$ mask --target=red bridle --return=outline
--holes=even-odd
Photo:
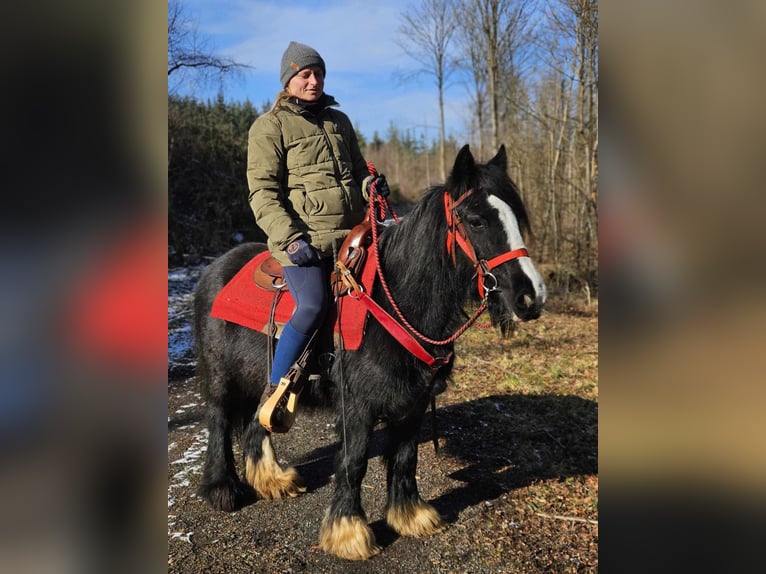
[[[455,244],[459,245],[473,263],[477,275],[479,294],[482,299],[482,303],[473,315],[454,333],[446,339],[436,340],[425,335],[410,324],[397,305],[389,288],[381,267],[378,251],[378,227],[375,221],[372,226],[372,243],[370,250],[382,288],[401,323],[400,324],[372,299],[369,294],[358,288],[349,290],[349,294],[354,298],[358,298],[394,338],[420,360],[427,364],[435,371],[451,359],[452,351],[442,357],[434,357],[419,344],[415,338],[437,346],[443,346],[453,342],[474,323],[481,313],[487,309],[487,295],[497,289],[497,279],[490,271],[506,262],[521,257],[528,256],[527,250],[523,248],[508,251],[488,260],[484,259],[479,260],[456,210],[459,204],[472,194],[474,190],[468,190],[454,202],[446,190],[444,194],[445,214],[448,226],[447,241],[447,250],[456,266],[456,255]],[[369,200],[369,213],[373,219],[378,219],[376,205],[384,212],[387,208],[398,223],[399,220],[384,197],[379,197],[372,182]],[[485,287],[485,280],[489,276],[496,283],[490,288]],[[377,177],[377,172],[372,164],[368,162],[368,169],[373,177]]]
[[[528,251],[524,248],[510,250],[488,260],[478,258],[457,212],[457,207],[474,192],[472,188],[464,193],[456,200],[452,199],[448,191],[444,192],[445,215],[448,228],[446,240],[447,253],[452,256],[453,265],[456,265],[456,252],[455,245],[457,244],[471,261],[476,269],[479,296],[483,298],[490,292],[497,288],[497,280],[491,270],[509,261],[522,257],[528,257]],[[495,284],[490,288],[485,287],[485,278],[491,278]]]

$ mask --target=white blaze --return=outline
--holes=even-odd
[[[500,220],[505,230],[509,243],[510,250],[526,248],[523,240],[518,221],[515,215],[509,205],[496,196],[490,194],[488,197],[489,204],[498,211]],[[544,283],[540,275],[529,257],[521,257],[518,260],[522,270],[530,280],[535,290],[536,298],[540,303],[544,303],[547,296],[547,291]]]

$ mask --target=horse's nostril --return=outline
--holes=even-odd
[[[522,310],[530,308],[534,303],[534,299],[530,295],[526,294],[521,294],[516,297],[515,303],[518,309]]]

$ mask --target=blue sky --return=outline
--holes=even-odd
[[[416,62],[404,54],[396,42],[399,32],[401,13],[418,4],[418,0],[389,0],[377,2],[354,0],[277,1],[273,0],[182,0],[188,14],[198,22],[199,33],[206,38],[208,50],[254,67],[241,78],[227,81],[223,89],[225,101],[243,101],[247,98],[259,108],[266,101],[272,101],[279,90],[279,68],[281,56],[291,39],[310,45],[321,54],[327,65],[326,91],[334,96],[357,128],[369,139],[376,130],[384,138],[392,121],[402,132],[409,129],[414,137],[438,138],[438,103],[436,87],[432,77],[401,79],[419,67]],[[455,83],[445,94],[445,118],[447,131],[461,143],[466,140],[469,98],[464,86]],[[206,90],[181,88],[178,93],[203,99],[215,98],[219,87],[211,86]]]

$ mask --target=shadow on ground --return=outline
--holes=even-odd
[[[596,402],[573,396],[545,395],[497,395],[437,409],[436,414],[440,448],[438,457],[454,457],[462,462],[462,468],[448,476],[465,484],[430,501],[448,522],[454,521],[462,510],[482,502],[495,499],[510,490],[527,486],[538,480],[597,474],[598,427],[598,406]],[[293,461],[311,492],[328,484],[334,471],[334,456],[339,446],[335,443],[311,451]],[[369,459],[381,456],[385,447],[386,435],[385,426],[374,431],[368,455]],[[419,437],[421,443],[432,443],[431,416],[428,412]],[[420,474],[425,472],[422,459],[417,467]]]
[[[598,406],[596,402],[573,396],[545,395],[492,396],[448,407],[437,412],[442,435],[447,437],[443,448],[445,454],[454,456],[469,464],[448,476],[466,484],[450,491],[431,502],[447,521],[454,521],[462,509],[499,497],[507,491],[527,486],[541,480],[597,474],[598,432]]]

